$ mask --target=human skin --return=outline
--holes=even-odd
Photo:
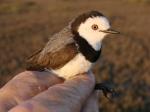
[[[48,72],[47,72],[25,71],[17,75],[4,86],[0,89],[0,111],[3,112],[56,112],[98,112],[98,107],[97,100],[98,100],[96,92],[92,90],[94,90],[95,80],[94,75],[90,72],[83,74],[78,75],[69,79],[65,81],[61,78],[60,78],[55,75]]]

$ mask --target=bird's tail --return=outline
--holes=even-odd
[[[43,66],[38,62],[40,54],[42,50],[41,49],[39,50],[34,53],[32,54],[34,55],[32,55],[26,59],[26,65],[25,66],[26,70],[37,71],[43,71],[44,70],[44,66]]]

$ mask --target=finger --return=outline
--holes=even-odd
[[[80,75],[73,78],[69,80],[62,84],[59,84],[55,86],[50,87],[48,90],[36,96],[30,100],[21,104],[17,106],[8,112],[11,112],[47,112],[51,111],[60,112],[80,112],[83,104],[87,98],[91,93],[94,87],[95,83],[94,77],[93,74],[83,74],[85,75]]]
[[[45,90],[49,88],[48,87],[58,83],[62,82],[62,80],[54,75],[49,73],[50,72],[38,72],[26,71],[19,74],[7,83],[4,87],[0,89],[0,103],[1,111],[4,110],[4,111],[7,110],[7,111],[11,108],[20,103],[26,100],[31,98],[32,97]]]
[[[97,91],[94,91],[90,96],[85,103],[81,112],[99,112],[98,100],[98,96]]]

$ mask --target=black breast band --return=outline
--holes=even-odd
[[[74,38],[79,47],[79,51],[84,55],[86,59],[93,63],[97,61],[101,53],[101,49],[98,51],[95,50],[85,39],[78,35],[77,35],[75,36],[74,37]]]

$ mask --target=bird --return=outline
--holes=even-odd
[[[117,34],[121,33],[117,31],[112,29],[109,21],[107,17],[102,14],[101,12],[97,11],[93,10],[95,11],[89,11],[81,14],[75,18],[65,27],[60,31],[49,38],[49,40],[45,46],[45,47],[40,49],[34,53],[34,54],[27,58],[27,64],[26,68],[27,70],[38,71],[49,71],[53,73],[66,80],[78,74],[84,73],[90,71],[93,66],[99,58],[101,54],[102,46],[102,40],[109,34]]]

